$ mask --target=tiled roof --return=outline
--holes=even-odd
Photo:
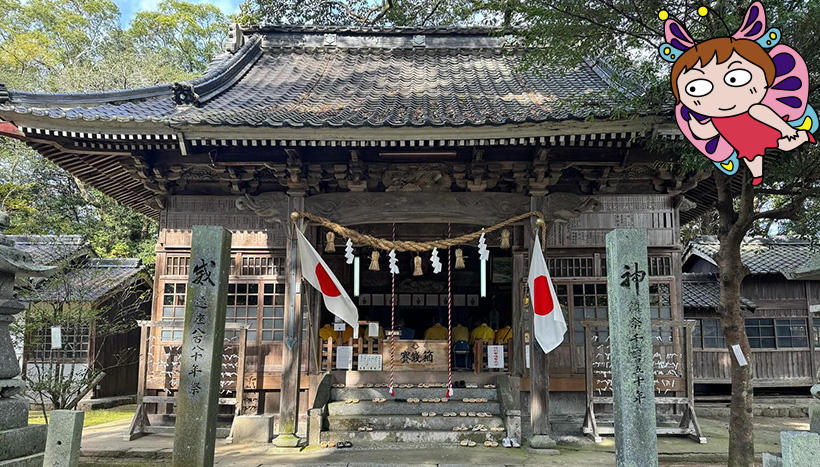
[[[719,287],[716,277],[710,274],[691,274],[683,273],[683,279],[682,296],[684,309],[713,309],[717,308],[720,302]],[[751,300],[741,297],[741,307],[751,311],[756,308],[756,304]]]
[[[820,251],[819,247],[813,246],[810,242],[790,237],[779,236],[768,238],[746,238],[741,245],[741,260],[749,269],[751,274],[787,274],[802,267]],[[684,255],[685,259],[688,255],[695,254],[713,263],[719,247],[719,242],[716,236],[702,236],[695,239],[688,245]]]
[[[86,260],[80,265],[56,274],[24,298],[29,301],[69,301],[83,302],[94,301],[108,294],[127,282],[145,269],[140,260],[136,258],[92,258]]]
[[[616,103],[607,95],[614,85],[609,72],[591,62],[564,73],[542,70],[538,73],[522,70],[521,49],[513,46],[509,38],[491,36],[486,29],[374,29],[270,27],[247,30],[244,45],[235,54],[218,56],[205,76],[175,89],[191,86],[198,106],[175,105],[170,85],[104,93],[45,95],[11,92],[11,101],[0,106],[1,111],[69,119],[133,121],[156,121],[171,124],[216,125],[256,127],[421,127],[519,124],[609,116]],[[578,105],[578,96],[592,99],[584,105]]]
[[[7,235],[6,237],[14,241],[16,248],[30,254],[34,262],[45,265],[54,265],[68,259],[71,259],[87,250],[90,246],[81,235]]]

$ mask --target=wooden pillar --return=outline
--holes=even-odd
[[[532,435],[530,439],[530,445],[535,448],[550,447],[554,445],[554,441],[549,437],[551,430],[549,419],[549,366],[548,355],[543,352],[534,337],[532,317],[530,315],[528,328],[530,339],[530,359],[531,363],[530,374],[530,422]],[[533,248],[541,248],[541,245],[535,245],[532,233],[536,228],[536,218],[532,218],[525,238],[529,244],[530,251],[529,258],[531,263],[533,256]],[[543,205],[545,193],[532,193],[530,210],[538,210]],[[528,314],[532,313],[531,303],[524,312]],[[526,269],[529,270],[529,262]]]
[[[285,300],[284,341],[282,357],[282,378],[281,382],[279,424],[278,436],[274,440],[274,445],[281,447],[297,447],[300,441],[296,436],[299,413],[299,407],[301,348],[301,326],[301,273],[297,252],[298,248],[294,224],[290,218],[290,213],[294,211],[302,211],[304,207],[304,192],[296,193],[290,192],[287,217],[284,221],[286,227],[288,246],[286,253],[286,266],[287,276]]]
[[[512,256],[513,268],[511,291],[511,312],[512,316],[511,323],[513,335],[512,344],[510,347],[511,357],[510,372],[512,376],[523,376],[525,371],[525,345],[528,345],[524,338],[524,334],[526,329],[526,321],[523,316],[527,311],[523,305],[523,283],[526,274],[524,253],[516,250],[513,246]]]

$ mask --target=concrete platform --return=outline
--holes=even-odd
[[[344,415],[328,417],[330,431],[343,431],[348,430],[355,431],[362,426],[371,426],[377,429],[390,430],[446,430],[451,431],[453,426],[463,425],[472,427],[478,424],[484,424],[487,428],[498,427],[504,427],[503,420],[499,417],[442,417],[440,412],[434,417],[430,417],[399,415],[374,416],[370,415]]]
[[[438,413],[449,412],[487,412],[494,415],[500,414],[500,408],[498,402],[491,401],[486,403],[469,403],[452,401],[445,403],[412,403],[388,401],[380,404],[363,400],[355,404],[348,404],[342,401],[328,403],[328,415],[359,415],[363,414],[376,415],[419,415],[424,412],[434,412]]]
[[[558,437],[560,455],[543,456],[520,449],[473,447],[434,447],[404,443],[369,449],[307,449],[291,454],[272,453],[272,444],[229,445],[223,440],[216,440],[216,465],[241,467],[278,466],[320,466],[413,465],[432,466],[457,465],[509,465],[581,466],[590,467],[614,465],[614,439],[606,436],[601,444],[591,443],[580,437]],[[165,434],[148,435],[130,442],[121,439],[131,420],[124,420],[84,429],[80,465],[98,467],[138,466],[167,467],[173,444],[173,435]],[[728,420],[703,418],[700,423],[709,441],[705,446],[684,438],[667,436],[659,437],[658,447],[661,466],[725,466],[728,446]],[[758,464],[762,461],[761,452],[780,452],[780,430],[808,430],[808,419],[798,419],[755,417],[755,445]]]
[[[389,395],[389,388],[332,388],[330,397],[334,400],[344,400],[357,398],[361,400],[371,400],[374,398],[384,398],[390,400],[405,400],[408,398],[443,398],[446,394],[446,388],[395,388],[396,396],[394,397]],[[454,396],[451,401],[456,401],[466,398],[485,398],[491,401],[497,400],[497,390],[485,388],[453,388]]]

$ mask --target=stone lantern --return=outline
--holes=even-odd
[[[25,384],[19,377],[21,371],[10,334],[9,327],[16,315],[25,309],[26,305],[14,297],[15,278],[44,277],[53,273],[54,267],[35,264],[29,254],[16,249],[13,242],[0,232],[0,465],[15,459],[29,466],[40,456],[44,448],[46,433],[45,426],[28,426],[29,401],[19,396],[25,391]],[[9,225],[9,215],[5,212],[0,212],[0,231],[7,229]]]

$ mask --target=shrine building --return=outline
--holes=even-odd
[[[224,414],[274,414],[280,421],[298,415],[302,433],[309,410],[334,401],[319,401],[321,383],[348,388],[385,388],[393,365],[397,398],[407,384],[441,386],[451,377],[459,391],[494,388],[501,376],[514,376],[525,433],[530,410],[530,395],[549,392],[553,428],[575,423],[587,408],[589,357],[584,335],[604,335],[605,331],[584,328],[583,321],[607,320],[605,234],[618,226],[647,230],[651,318],[670,321],[683,320],[680,226],[711,207],[708,187],[669,174],[644,144],[654,133],[675,133],[667,115],[620,119],[617,110],[632,92],[602,63],[589,62],[566,72],[522,69],[522,47],[492,30],[264,26],[235,29],[202,77],[186,82],[93,93],[43,94],[0,89],[0,134],[23,142],[85,183],[159,222],[152,320],[142,322],[139,400],[154,430],[172,415],[177,378],[174,369],[182,334],[192,225],[221,225],[233,232],[226,332],[232,365],[224,374]],[[387,252],[353,244],[354,265],[345,259],[346,239],[308,221],[305,234],[358,305],[361,329],[357,339],[322,306],[320,296],[296,274],[291,212],[306,212],[380,238],[423,241],[474,232],[523,213],[538,211],[546,218],[546,257],[568,328],[563,344],[548,355],[548,375],[532,367],[545,361],[533,343],[526,279],[536,224],[529,218],[486,236],[490,255],[483,289],[477,244],[459,245],[463,267],[454,268],[449,282],[445,252],[440,252],[445,271],[434,274],[428,251],[420,254],[421,275],[415,275],[416,253],[398,253],[394,311]],[[657,328],[657,337],[680,350],[682,337]],[[388,336],[392,321],[399,330],[392,359]],[[354,398],[335,391],[335,402]],[[450,292],[453,298],[450,323],[447,304]]]

